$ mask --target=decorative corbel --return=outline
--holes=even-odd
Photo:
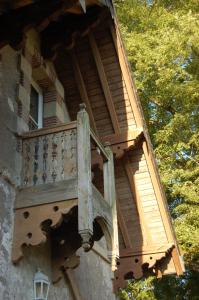
[[[64,215],[68,214],[71,209],[77,205],[77,199],[73,200],[70,200],[53,203],[36,206],[16,209],[15,214],[15,220],[14,233],[12,253],[12,259],[13,263],[17,263],[23,256],[23,252],[22,250],[24,246],[34,246],[39,245],[45,242],[47,238],[45,225],[48,224],[48,228],[54,228],[58,227],[61,223]]]
[[[167,257],[175,246],[170,244],[164,246],[157,249],[153,249],[153,251],[143,254],[136,253],[129,250],[126,251],[126,254],[124,253],[120,255],[120,259],[117,262],[117,267],[118,267],[115,273],[114,288],[115,292],[116,291],[120,288],[125,288],[127,279],[139,279],[142,277],[147,275],[151,270],[154,275],[157,272],[156,267],[159,261]]]
[[[115,158],[118,159],[119,159],[124,156],[125,153],[136,148],[140,142],[144,139],[144,135],[143,130],[142,128],[140,128],[133,130],[129,130],[128,134],[121,133],[119,134],[115,134],[103,137],[102,140],[104,144],[107,142],[111,143],[110,144],[110,146]]]

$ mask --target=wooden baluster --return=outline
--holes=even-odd
[[[45,183],[47,179],[47,168],[48,152],[48,141],[47,136],[44,136],[43,139],[43,176],[42,174],[43,183]]]
[[[23,161],[22,175],[23,180],[22,185],[24,186],[28,186],[30,183],[30,169],[29,171],[30,167],[30,148],[29,141],[24,140],[26,141],[24,142],[23,143],[23,151],[22,149]]]
[[[39,178],[38,179],[39,164],[38,159],[39,161],[39,138],[36,138],[34,142],[34,159],[33,166],[34,170],[33,181],[33,185],[37,185],[38,180]]]
[[[52,176],[53,182],[55,182],[57,177],[57,146],[58,148],[57,142],[57,138],[56,134],[53,134],[52,139],[52,166],[53,170],[51,176]]]
[[[78,221],[79,233],[82,238],[82,245],[85,251],[89,250],[91,246],[90,243],[91,237],[93,233],[93,214],[92,199],[91,176],[91,156],[90,133],[89,118],[85,108],[85,104],[81,104],[80,108],[81,108],[77,115],[77,139],[78,171]]]
[[[61,180],[64,180],[65,179],[64,168],[65,151],[65,134],[64,130],[61,134]]]
[[[111,208],[112,216],[112,226],[113,230],[112,235],[112,253],[109,254],[110,257],[112,262],[112,270],[114,271],[116,268],[116,259],[119,257],[118,230],[117,214],[116,207],[116,201],[115,182],[114,165],[113,154],[111,149],[109,145],[109,143],[106,143],[105,149],[107,153],[109,158],[108,161],[104,162],[104,169],[103,167],[104,175],[104,197],[105,199],[109,204]]]

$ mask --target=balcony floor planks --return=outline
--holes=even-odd
[[[16,199],[15,208],[16,209],[34,206],[66,200],[76,199],[77,197],[77,177],[71,179],[53,183],[42,184],[37,186],[34,186],[26,188],[19,189],[17,195]]]

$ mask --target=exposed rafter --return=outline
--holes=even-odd
[[[147,164],[150,171],[150,174],[152,182],[156,196],[158,204],[162,218],[165,229],[166,234],[167,236],[168,242],[172,242],[173,240],[173,231],[170,223],[170,219],[169,216],[164,212],[167,212],[167,208],[165,204],[162,200],[163,197],[162,192],[159,186],[159,183],[157,179],[152,161],[151,153],[150,152],[146,141],[143,141],[143,146],[142,144],[143,151],[145,155]]]
[[[64,16],[55,22],[51,22],[47,28],[41,32],[42,41],[41,48],[42,54],[44,58],[52,58],[55,54],[62,46],[66,48],[71,49],[75,45],[76,39],[83,36],[88,33],[91,27],[96,25],[100,20],[99,18],[101,14],[101,8],[95,6],[87,10],[87,14],[78,15],[70,14]]]
[[[115,133],[119,133],[120,131],[120,129],[119,124],[112,97],[106,75],[103,65],[99,50],[96,42],[94,37],[92,33],[90,32],[88,36],[89,37],[89,41],[98,72],[99,77],[101,82],[102,87],[105,97],[107,105],[112,122],[112,123]]]
[[[132,165],[128,158],[128,156],[126,156],[123,160],[125,168],[132,194],[134,197],[139,217],[141,228],[144,235],[144,237],[147,243],[150,242],[151,242],[151,236],[147,226],[146,227],[145,221],[143,209],[141,201],[138,190],[137,189],[133,170],[131,165]]]
[[[37,2],[27,6],[22,7],[22,8],[17,10],[9,11],[0,16],[0,49],[4,44],[9,44],[13,47],[18,47],[22,44],[24,37],[24,32],[30,28],[38,24],[48,17],[52,14],[61,9],[62,5],[59,1],[52,1],[44,0],[41,2]]]
[[[117,203],[117,207],[118,221],[119,225],[122,235],[125,245],[126,248],[131,248],[132,246],[128,231],[128,229],[125,222],[124,217],[122,213],[120,205],[120,201],[118,199]]]
[[[74,52],[74,50],[71,54],[72,63],[74,72],[76,81],[79,91],[82,101],[83,102],[87,105],[86,106],[88,112],[92,127],[94,130],[96,134],[97,132],[97,130],[93,114],[89,99],[87,92],[82,74],[80,70],[80,69],[77,58]]]
[[[75,13],[79,13],[79,11],[78,7],[82,8],[81,9],[81,13],[85,13],[86,11],[87,6],[96,5],[108,6],[111,10],[112,8],[112,2],[108,0],[51,0],[47,2],[59,2],[63,4],[64,9],[68,9],[71,13],[72,10]],[[32,0],[5,0],[0,2],[0,15],[7,12],[25,7],[30,5],[34,3],[36,1]],[[37,2],[41,2],[44,0],[37,0]]]
[[[50,43],[49,47],[57,46],[65,43],[66,46],[72,42],[68,40],[73,39],[72,35],[76,32],[82,32],[81,30],[85,31],[85,25],[88,29],[88,23],[92,20],[90,19],[97,20],[95,10],[101,11],[107,5],[110,10],[111,5],[109,2],[105,2],[92,0],[87,1],[81,0],[41,0],[37,1],[29,0],[16,0],[14,1],[6,0],[0,3],[0,48],[8,43],[14,48],[19,48],[22,46],[24,38],[24,34],[29,28],[36,27],[41,32],[47,29],[47,34],[50,33],[48,37]],[[68,24],[62,23],[65,15],[68,22]],[[67,42],[64,37],[69,37]],[[54,25],[51,27],[51,22]],[[45,38],[46,33],[45,31],[44,36]],[[81,19],[85,19],[85,22]],[[52,34],[54,38],[53,41]]]
[[[122,73],[124,77],[128,94],[129,94],[130,101],[132,109],[138,127],[143,127],[143,123],[141,118],[140,116],[140,112],[139,108],[138,103],[136,100],[135,89],[132,79],[130,69],[128,68],[128,64],[124,49],[119,32],[118,26],[113,26],[113,24],[110,24],[110,29],[115,47],[118,57]]]
[[[109,142],[112,150],[115,156],[115,158],[119,158],[123,157],[125,153],[137,147],[138,147],[138,145],[142,140],[144,138],[143,131],[142,129],[136,129],[134,130],[129,130],[128,133],[124,133],[114,134],[108,136],[102,137],[102,140],[104,143]]]

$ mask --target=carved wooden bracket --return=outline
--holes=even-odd
[[[125,153],[125,152],[130,151],[130,150],[135,148],[138,144],[144,137],[143,130],[142,128],[133,130],[128,130],[130,131],[126,134],[122,133],[123,134],[115,134],[108,136],[103,137],[102,140],[104,143],[109,142],[111,147],[111,149],[116,159],[118,159],[122,157]]]
[[[17,263],[23,256],[23,252],[22,250],[23,246],[34,246],[39,245],[45,242],[47,238],[46,231],[46,226],[49,228],[55,228],[59,226],[62,222],[64,215],[68,214],[73,207],[77,206],[77,199],[74,200],[70,200],[53,203],[36,206],[18,209],[16,210],[15,215],[15,221],[14,236],[12,254],[12,262]]]
[[[16,209],[15,216],[15,224],[13,245],[12,254],[12,260],[16,265],[23,256],[23,246],[36,246],[45,242],[50,234],[51,249],[52,257],[51,256],[52,266],[53,283],[57,282],[63,275],[63,271],[72,268],[76,268],[80,262],[80,258],[76,255],[76,251],[80,248],[82,243],[80,235],[78,234],[77,211],[77,199],[72,200],[67,200],[24,208]]]
[[[117,263],[118,268],[116,272],[115,271],[114,290],[116,291],[120,288],[125,288],[126,284],[126,280],[131,279],[138,279],[150,273],[155,274],[156,270],[156,264],[161,260],[167,257],[171,252],[174,247],[174,245],[169,244],[162,247],[159,247],[159,249],[156,249],[150,253],[142,254],[131,252],[129,250],[129,254],[128,254],[121,256]]]

